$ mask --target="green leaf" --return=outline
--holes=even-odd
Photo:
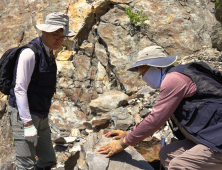
[[[130,19],[130,23],[134,25],[136,25],[138,22],[142,24],[145,20],[147,20],[149,19],[145,17],[147,17],[144,13],[143,15],[143,10],[139,11],[136,13],[135,14],[132,10],[132,8],[128,7],[129,8],[125,7],[125,12],[123,13],[127,14]]]

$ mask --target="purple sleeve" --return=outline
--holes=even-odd
[[[154,105],[151,113],[138,125],[134,126],[134,131],[133,131],[127,135],[125,139],[127,144],[133,146],[147,137],[151,135],[161,127],[170,117],[174,112],[182,100],[183,98],[191,96],[196,93],[196,87],[192,80],[188,77],[184,75],[177,72],[173,72],[166,75],[161,85],[160,89],[160,93],[157,100],[155,105]]]

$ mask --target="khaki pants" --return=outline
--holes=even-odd
[[[175,142],[174,142],[170,144],[163,147],[160,151],[159,155],[161,162],[165,169],[172,170],[221,170],[222,168],[222,153],[213,151],[209,148],[204,145],[200,144],[196,144],[187,139],[184,140]]]
[[[34,147],[34,143],[28,141],[24,139],[24,127],[22,122],[20,119],[19,114],[17,109],[10,106],[8,106],[8,111],[10,118],[11,123],[13,132],[13,136],[15,143],[16,158],[17,164],[17,169],[20,170],[34,170],[35,168],[36,158],[35,160],[36,154],[38,157],[37,166],[41,168],[45,168],[45,167],[53,165],[56,163],[56,159],[54,150],[52,144],[51,138],[50,129],[48,121],[48,118],[39,118],[38,116],[32,115],[32,121],[38,132],[38,142],[36,147]]]

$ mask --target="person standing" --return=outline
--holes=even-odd
[[[12,127],[15,144],[17,167],[18,170],[34,170],[32,169],[41,170],[50,170],[52,166],[56,164],[56,156],[52,144],[49,123],[48,116],[52,98],[56,90],[56,78],[57,68],[54,56],[52,50],[57,50],[62,44],[65,39],[74,35],[73,31],[69,30],[69,18],[66,14],[59,12],[55,12],[47,15],[46,18],[45,23],[36,25],[36,26],[42,33],[41,37],[36,38],[28,43],[35,45],[37,52],[37,58],[34,51],[29,48],[22,49],[17,59],[14,71],[13,81],[16,85],[10,90],[10,94],[8,110]],[[38,156],[38,160],[36,163],[35,157]]]

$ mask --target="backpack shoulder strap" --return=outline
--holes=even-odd
[[[27,47],[31,49],[35,54],[35,60],[38,61],[39,57],[37,49],[35,46],[36,45],[34,45],[30,43],[24,46]]]

